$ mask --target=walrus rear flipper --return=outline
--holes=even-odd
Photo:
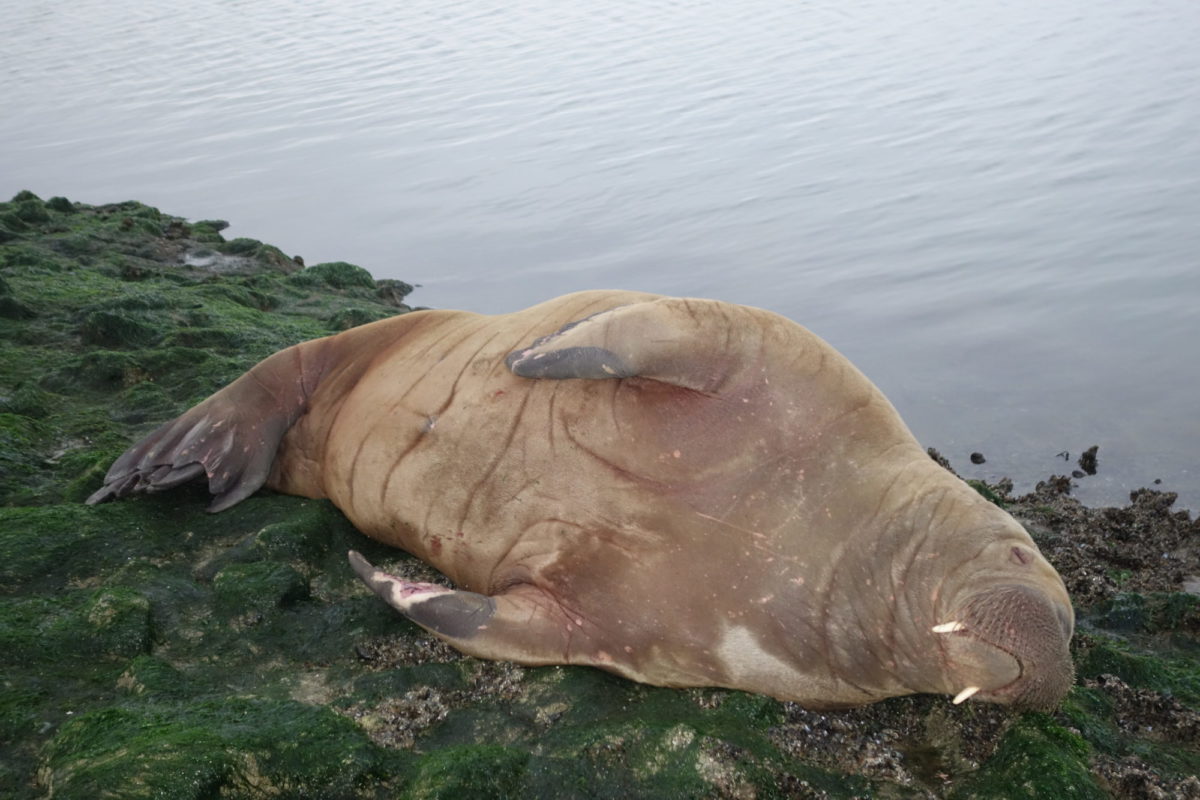
[[[108,470],[103,486],[84,502],[94,504],[135,494],[161,492],[204,474],[214,498],[207,511],[222,511],[246,498],[263,485],[269,475],[280,441],[306,408],[308,397],[315,385],[320,373],[305,363],[313,354],[301,351],[313,343],[307,343],[274,354],[229,385],[174,420],[162,425],[119,457]]]
[[[508,660],[528,665],[574,663],[614,669],[610,658],[597,650],[583,619],[569,617],[559,604],[542,590],[528,584],[513,586],[494,597],[434,584],[409,582],[378,569],[355,551],[349,551],[349,563],[360,579],[381,598],[412,621],[467,654],[489,659]]]
[[[665,298],[617,307],[566,325],[557,332],[536,340],[528,347],[509,354],[505,364],[519,377],[550,379],[594,379],[644,377],[706,393],[717,393],[730,375],[753,359],[762,346],[762,325],[728,317],[732,313],[747,314],[753,311],[707,300]]]

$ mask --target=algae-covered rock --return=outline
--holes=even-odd
[[[148,651],[151,641],[150,602],[135,591],[120,587],[100,589],[86,598],[78,597],[79,592],[69,592],[58,598],[40,596],[2,599],[0,606],[0,661],[29,666],[47,662],[60,663],[71,659],[128,658]]]
[[[327,710],[294,702],[248,698],[222,698],[181,703],[156,703],[151,699],[87,712],[65,723],[48,745],[39,778],[54,797],[88,799],[107,796],[139,798],[279,797],[352,797],[372,778],[379,782],[389,759],[366,742],[352,723]]]
[[[497,745],[482,744],[441,749],[424,760],[420,766],[416,779],[404,796],[413,800],[455,800],[466,797],[477,798],[501,798],[522,796],[522,774],[531,755],[526,751]]]
[[[986,765],[950,795],[956,799],[1031,797],[1052,797],[1067,800],[1087,800],[1106,796],[1089,772],[1088,765],[1089,746],[1082,736],[1059,725],[1045,715],[1030,713],[1011,727]]]
[[[345,330],[379,320],[391,315],[390,313],[384,312],[377,308],[346,308],[335,313],[328,318],[327,323],[330,328],[338,331]]]
[[[314,265],[296,274],[292,278],[293,284],[309,286],[323,285],[337,289],[343,289],[357,287],[375,290],[376,283],[370,273],[360,267],[344,262],[329,262]]]
[[[427,566],[361,536],[330,503],[262,492],[218,515],[208,515],[203,485],[92,508],[81,504],[123,448],[282,347],[408,310],[409,283],[375,280],[362,268],[336,261],[310,267],[255,239],[223,239],[224,220],[188,222],[133,201],[95,206],[23,192],[0,207],[0,797],[312,798],[1075,797],[1200,797],[1200,682],[1197,598],[1185,590],[1188,575],[1200,575],[1199,524],[1161,492],[1136,493],[1127,509],[1085,510],[1053,480],[1030,496],[1013,498],[1010,485],[976,486],[983,495],[1018,514],[1071,587],[1081,624],[1073,647],[1079,683],[1055,714],[1030,714],[930,697],[907,697],[845,712],[821,713],[738,691],[651,688],[587,668],[525,668],[464,657],[400,618],[357,583],[344,560],[348,548],[415,580],[442,580]]]
[[[249,564],[234,564],[214,575],[213,586],[218,609],[235,613],[251,610],[260,611],[283,607],[307,598],[309,594],[308,581],[289,565],[269,562],[258,562]]]

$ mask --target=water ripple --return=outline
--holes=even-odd
[[[497,311],[561,292],[601,284],[719,297],[764,305],[804,321],[851,354],[892,396],[921,437],[953,453],[998,442],[1034,463],[1038,453],[1104,441],[1127,481],[1199,473],[1200,430],[1190,400],[1200,389],[1200,265],[1200,97],[1200,19],[1189,0],[1148,3],[908,2],[615,0],[586,6],[549,0],[343,3],[200,0],[181,6],[93,0],[53,5],[0,0],[5,113],[0,118],[0,191],[27,188],[96,202],[132,196],[193,217],[230,217],[237,233],[271,240],[314,260],[343,258],[422,284],[421,302]]]

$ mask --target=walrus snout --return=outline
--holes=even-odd
[[[1030,708],[1047,709],[1055,707],[1067,693],[1075,679],[1068,646],[1073,630],[1072,613],[1039,589],[1021,585],[1003,585],[975,595],[964,604],[954,621],[934,631],[948,637],[944,643],[951,677],[963,685],[954,687],[958,701],[977,694],[979,699]]]

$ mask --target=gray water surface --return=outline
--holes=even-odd
[[[423,286],[411,299],[423,305],[506,312],[577,288],[618,287],[726,299],[770,308],[807,325],[842,350],[885,390],[923,443],[940,448],[964,474],[1031,481],[1071,469],[1082,448],[1100,444],[1100,475],[1080,480],[1079,495],[1090,502],[1117,502],[1156,478],[1200,509],[1200,6],[1192,0],[839,1],[749,0],[730,2],[507,0],[312,3],[195,1],[180,6],[113,0],[53,4],[0,1],[0,195],[26,189],[93,203],[137,199],[192,218],[227,218],[233,235],[264,239],[312,262],[343,259]],[[974,449],[989,457],[979,468],[967,462]]]

